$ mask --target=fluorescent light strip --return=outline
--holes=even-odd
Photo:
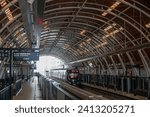
[[[87,46],[85,45],[90,44],[91,38],[88,39],[80,43],[80,47]]]
[[[105,11],[100,15],[105,16],[114,9],[122,2],[119,1],[117,1]]]
[[[149,29],[150,27],[150,23],[149,23],[144,26]]]
[[[103,46],[108,44],[108,42],[104,42],[100,45]]]
[[[89,44],[91,40],[91,38],[90,38],[85,41]]]
[[[91,41],[91,38],[89,38],[88,40],[87,38],[87,42]]]
[[[3,7],[7,5],[7,4],[5,0],[2,0],[0,3],[2,8]]]
[[[9,21],[11,21],[15,18],[12,16],[12,14],[9,8],[8,7],[5,11],[5,13]],[[3,7],[7,5],[7,2],[4,0],[0,2],[1,7]]]
[[[14,19],[11,12],[9,8],[5,10],[5,13],[7,17],[9,20],[10,21],[12,21]]]
[[[114,34],[118,33],[124,29],[121,27],[119,29],[112,31],[114,32],[109,33],[101,38],[105,39],[109,37],[114,35]]]
[[[113,24],[109,26],[104,29],[105,32],[111,29],[117,25],[118,24],[114,23]]]
[[[94,47],[99,48],[108,44],[108,42],[106,41]]]
[[[80,33],[80,35],[84,35],[86,32],[86,30],[82,30]]]

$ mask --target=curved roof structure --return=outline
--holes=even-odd
[[[117,75],[119,69],[123,69],[125,72],[126,65],[138,65],[144,69],[146,76],[150,76],[150,8],[150,0],[68,0],[43,0],[42,2],[39,0],[28,0],[28,2],[25,0],[1,0],[0,5],[0,47],[7,48],[32,48],[34,44],[38,47],[40,47],[40,55],[52,55],[64,59],[68,63],[82,63],[81,66],[88,66],[91,62],[95,66],[100,65],[101,69],[105,70],[107,69],[110,73],[113,69]],[[135,74],[139,74],[138,73],[137,69],[134,69]]]

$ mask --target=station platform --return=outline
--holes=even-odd
[[[40,87],[38,86],[38,82],[37,77],[32,77],[30,80],[26,81],[23,82],[22,88],[19,93],[15,96],[13,96],[13,100],[42,100],[41,92],[40,91]]]

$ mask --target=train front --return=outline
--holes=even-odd
[[[67,82],[68,80],[70,84],[71,83],[73,85],[78,85],[79,83],[79,76],[80,74],[78,69],[70,69],[72,70],[67,70]]]

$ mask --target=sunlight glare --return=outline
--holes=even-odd
[[[55,69],[61,67],[63,67],[61,66],[65,63],[63,61],[55,57],[49,56],[42,56],[39,58],[39,62],[38,60],[36,64],[37,67],[36,72],[38,72],[44,75],[45,73],[45,71],[50,71],[51,69]]]

